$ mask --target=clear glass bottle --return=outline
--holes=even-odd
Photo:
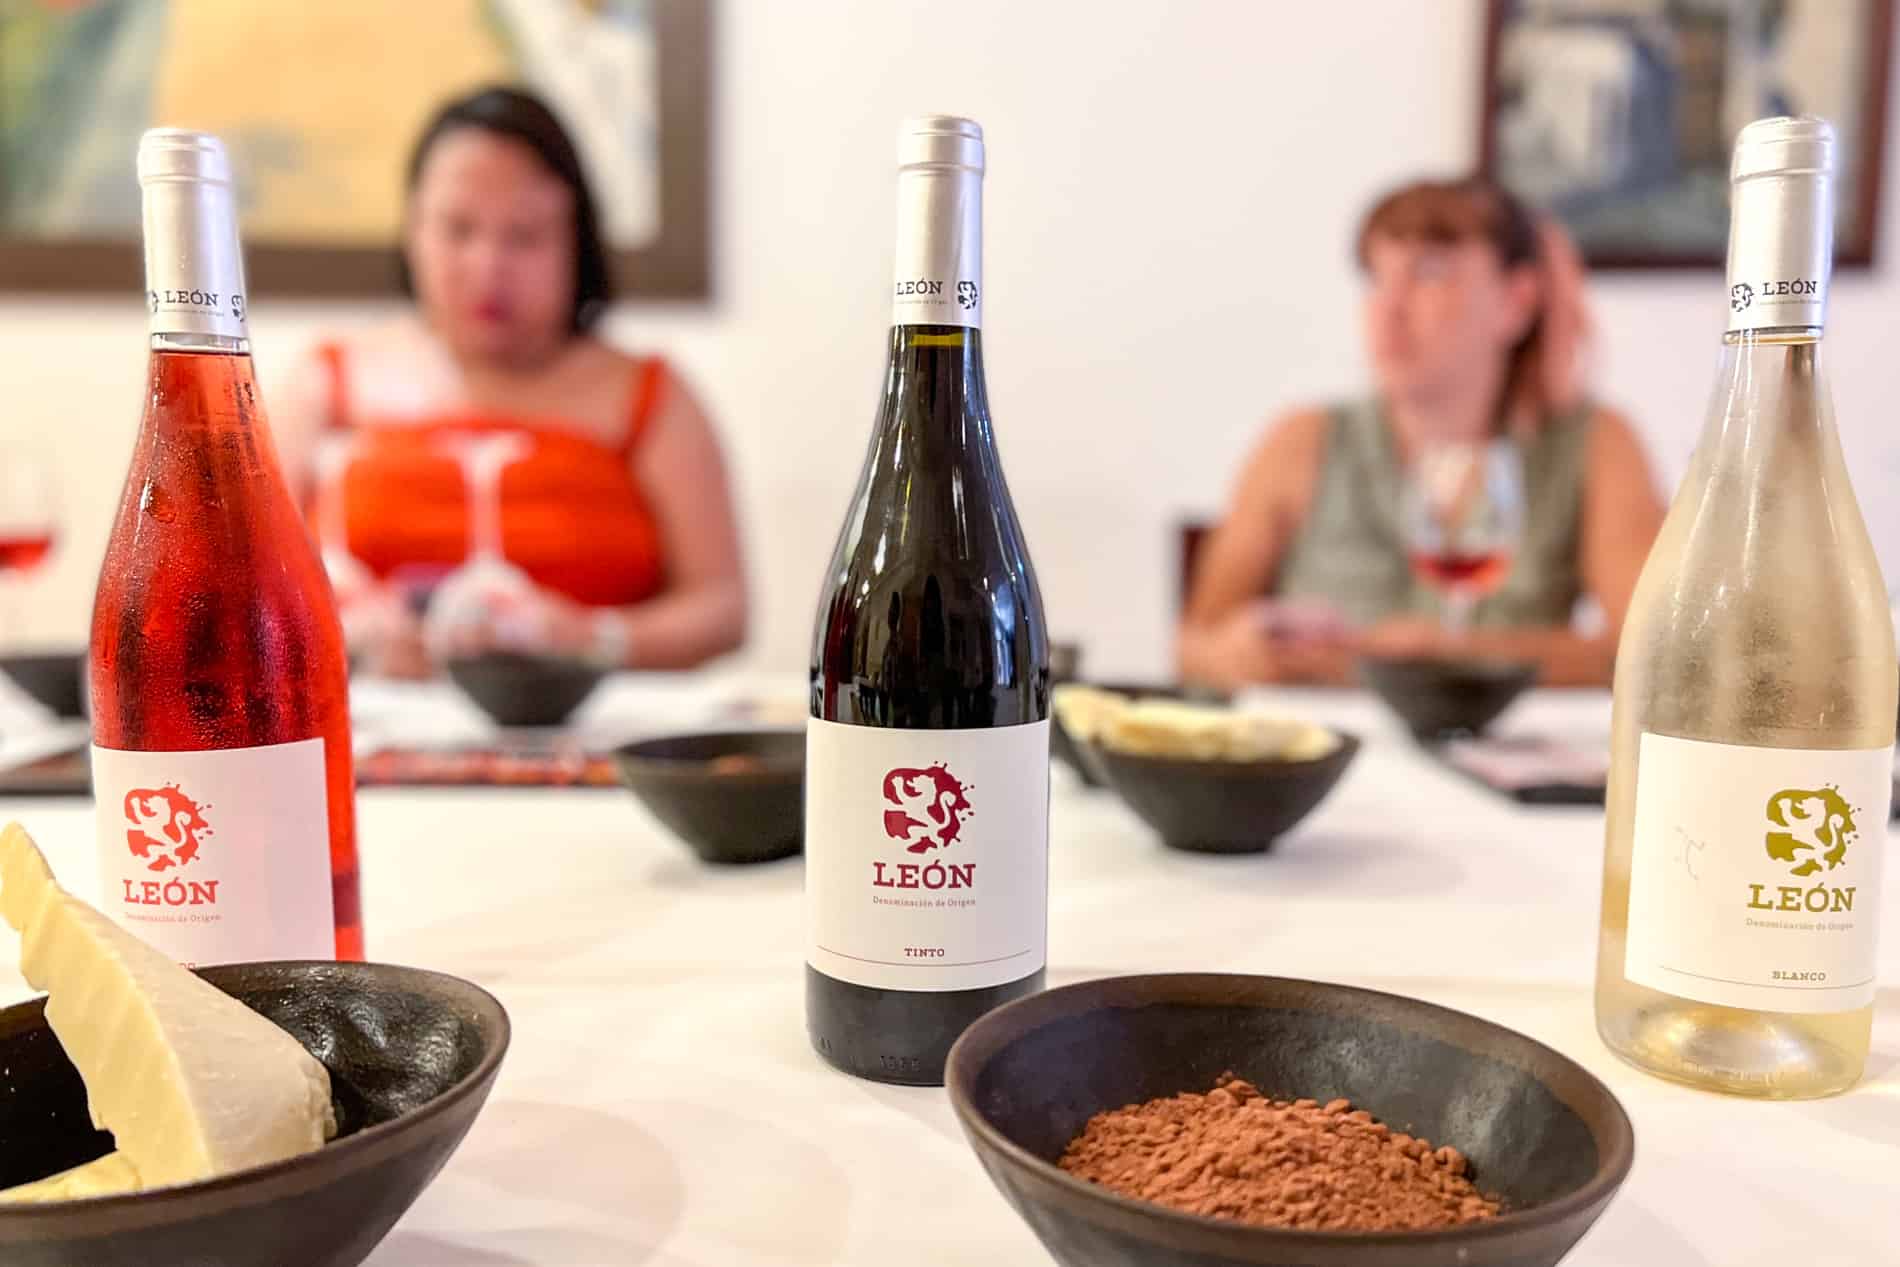
[[[1822,367],[1822,330],[1831,259],[1833,132],[1823,120],[1779,118],[1751,123],[1737,138],[1728,272],[1730,321],[1710,415],[1691,465],[1639,580],[1618,652],[1596,1005],[1598,1031],[1617,1055],[1657,1075],[1728,1094],[1796,1099],[1840,1092],[1860,1078],[1870,1044],[1880,878],[1890,800],[1896,713],[1895,643],[1881,573],[1846,472]]]

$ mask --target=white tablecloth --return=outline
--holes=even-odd
[[[516,1041],[489,1106],[450,1165],[370,1261],[376,1267],[571,1267],[635,1263],[666,1267],[957,1267],[1048,1262],[1034,1237],[992,1189],[960,1135],[943,1092],[866,1084],[832,1072],[808,1050],[802,1026],[800,865],[795,861],[734,870],[703,867],[622,791],[371,791],[360,798],[367,933],[372,957],[450,971],[493,989],[512,1013]],[[1364,697],[1286,694],[1281,702],[1365,735],[1367,747],[1334,795],[1270,856],[1227,860],[1167,852],[1109,794],[1085,792],[1059,770],[1053,816],[1051,983],[1146,970],[1227,970],[1313,977],[1395,990],[1485,1016],[1557,1046],[1607,1080],[1635,1119],[1639,1154],[1630,1182],[1571,1260],[1575,1267],[1863,1267],[1900,1262],[1900,880],[1888,883],[1875,1047],[1866,1081],[1849,1095],[1808,1104],[1756,1104],[1681,1089],[1626,1069],[1594,1037],[1590,1002],[1601,845],[1597,810],[1523,810],[1434,766]],[[649,729],[690,724],[728,709],[732,684],[622,683],[590,711],[590,724]],[[0,817],[26,820],[71,888],[92,892],[91,809],[81,802],[0,800]],[[1506,718],[1510,728],[1606,734],[1606,698],[1538,694]],[[472,729],[478,724],[444,695],[358,698],[365,731],[421,724]],[[27,994],[0,942],[0,1004]]]

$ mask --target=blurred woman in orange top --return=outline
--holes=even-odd
[[[746,603],[737,526],[720,446],[705,411],[661,358],[620,352],[592,333],[611,297],[608,265],[589,188],[571,141],[545,104],[521,91],[492,87],[446,105],[423,132],[409,163],[402,277],[417,309],[386,326],[321,345],[290,400],[290,427],[321,455],[313,508],[355,653],[388,674],[420,675],[440,656],[494,647],[584,657],[622,668],[687,668],[738,647],[744,635]],[[469,487],[460,455],[482,437],[509,437],[496,500],[504,584],[459,587],[453,628],[417,614],[430,592],[476,551]]]

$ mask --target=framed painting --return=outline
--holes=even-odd
[[[1836,263],[1867,267],[1875,256],[1894,0],[1489,0],[1480,149],[1482,172],[1566,222],[1591,265],[1608,268],[1720,267],[1725,259],[1729,154],[1736,132],[1753,119],[1787,113],[1827,117],[1838,134]]]
[[[141,286],[140,202],[132,163],[138,137],[150,125],[201,127],[225,138],[237,168],[251,289],[257,292],[311,296],[369,296],[393,292],[407,151],[432,112],[448,98],[489,82],[519,82],[543,96],[571,131],[596,192],[622,298],[694,298],[709,293],[710,0],[322,0],[0,0],[0,290],[137,292]]]

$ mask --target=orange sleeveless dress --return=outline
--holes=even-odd
[[[468,496],[463,468],[443,442],[456,436],[515,431],[531,443],[528,452],[503,471],[499,489],[503,553],[539,585],[587,605],[605,607],[632,605],[659,593],[665,582],[659,523],[632,471],[631,458],[654,414],[668,374],[663,360],[652,356],[640,362],[626,433],[617,447],[584,436],[558,418],[527,419],[474,411],[448,413],[416,423],[378,424],[371,420],[353,425],[356,445],[341,485],[348,550],[376,576],[413,590],[427,590],[466,559],[471,547]],[[342,347],[331,343],[319,349],[331,378],[331,428],[347,426],[347,366]]]

